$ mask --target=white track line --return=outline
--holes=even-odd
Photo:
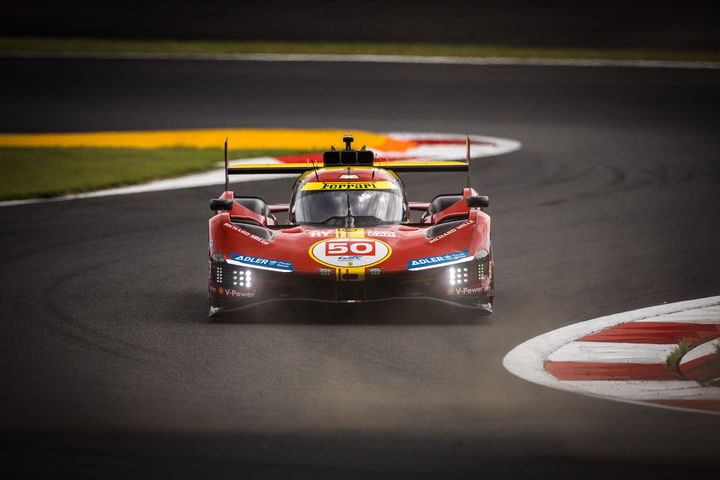
[[[503,364],[508,371],[528,381],[552,388],[624,402],[645,404],[641,400],[696,398],[718,398],[720,391],[720,387],[699,387],[696,382],[672,381],[653,382],[645,381],[560,381],[544,369],[544,362],[550,355],[561,347],[578,339],[616,325],[634,321],[664,321],[667,316],[683,313],[689,318],[695,316],[697,311],[705,311],[716,310],[720,303],[720,296],[706,298],[656,306],[615,314],[586,321],[564,327],[533,338],[517,346],[504,357]],[[699,412],[698,410],[684,409],[688,411]],[[715,316],[714,324],[719,322]],[[700,397],[700,392],[704,392],[704,396]],[[687,390],[687,395],[681,392]]]
[[[180,189],[224,184],[224,169],[218,169],[212,171],[150,182],[142,184],[77,194],[72,194],[49,198],[41,198],[18,200],[0,201],[0,207],[83,199]],[[395,157],[402,156],[422,157],[424,161],[465,160],[465,144],[461,145],[422,145],[397,154],[393,152],[376,152],[381,156]],[[474,135],[470,135],[471,141],[483,143],[471,147],[472,159],[501,155],[520,149],[522,143],[511,139]],[[418,139],[430,139],[465,140],[465,136],[456,134],[392,132],[381,134],[389,137],[403,140]],[[292,174],[269,174],[265,175],[232,175],[229,180],[231,184],[297,177]],[[259,157],[232,161],[233,164],[272,163],[282,163],[274,157]],[[382,160],[377,165],[382,168]]]
[[[7,52],[0,54],[0,58],[48,58],[158,60],[223,61],[293,62],[369,63],[422,64],[444,65],[507,66],[585,67],[615,67],[691,69],[720,69],[720,62],[698,61],[632,60],[588,59],[567,59],[455,56],[384,55],[374,54],[233,54],[146,53],[114,52],[99,53],[85,52]]]

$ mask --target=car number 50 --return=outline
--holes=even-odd
[[[375,244],[372,242],[365,242],[359,241],[355,242],[341,241],[335,242],[327,242],[325,245],[326,249],[325,254],[329,256],[338,256],[351,254],[354,255],[375,255]]]

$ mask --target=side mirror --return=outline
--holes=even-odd
[[[210,199],[210,209],[214,211],[222,210],[227,211],[232,210],[233,203],[233,199]]]
[[[489,206],[489,196],[471,196],[466,198],[466,203],[469,208],[481,208]]]

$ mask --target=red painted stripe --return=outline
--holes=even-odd
[[[720,324],[710,323],[705,324],[693,323],[642,322],[627,322],[584,337],[577,341],[618,342],[631,343],[668,344],[676,343],[683,339],[689,342],[694,343],[700,340],[720,336]]]
[[[691,409],[709,411],[720,412],[720,400],[714,399],[675,399],[673,400],[648,400],[647,403],[651,403],[674,407],[686,408]]]
[[[709,354],[709,355],[684,363],[680,365],[680,371],[686,378],[694,380],[702,384],[708,384],[708,382],[717,383],[712,381],[720,378],[720,355],[714,354]]]
[[[665,364],[628,364],[584,362],[559,362],[547,361],[544,366],[547,371],[561,381],[586,380],[676,380],[683,378]]]

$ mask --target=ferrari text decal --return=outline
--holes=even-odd
[[[242,255],[231,253],[232,261],[237,264],[252,266],[263,269],[286,271],[293,271],[293,265],[291,262],[279,260],[254,257],[246,255]]]
[[[322,264],[335,267],[365,267],[377,264],[388,258],[391,253],[390,247],[385,242],[367,238],[334,238],[319,241],[310,248],[309,253],[312,258]]]
[[[226,223],[223,225],[227,228],[246,236],[264,245],[270,245],[270,242],[239,227],[230,223]]]
[[[428,243],[434,243],[441,239],[451,235],[464,228],[468,226],[473,224],[475,222],[472,220],[468,220],[463,223],[429,240],[428,239]]]
[[[396,189],[397,187],[393,182],[387,181],[378,181],[376,182],[307,182],[302,188],[303,191],[308,190],[363,190],[386,189]]]
[[[466,259],[468,256],[469,250],[464,250],[458,252],[412,260],[408,261],[408,270],[418,270],[433,267],[439,265],[457,262]]]

